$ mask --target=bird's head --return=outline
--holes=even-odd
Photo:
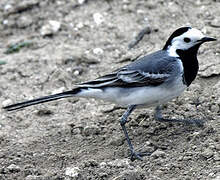
[[[195,28],[187,27],[182,27],[173,32],[173,33],[169,38],[166,43],[163,49],[163,50],[167,50],[170,55],[173,56],[178,56],[177,50],[179,50],[186,51],[191,49],[195,49],[195,52],[196,54],[199,47],[199,46],[205,42],[211,41],[215,41],[217,39],[205,36],[202,32]]]

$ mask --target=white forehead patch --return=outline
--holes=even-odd
[[[181,49],[184,50],[188,49],[192,47],[198,43],[198,40],[200,40],[204,37],[206,36],[202,33],[202,32],[195,28],[192,28],[190,29],[186,32],[181,35],[174,38],[171,42],[171,44],[168,49],[168,53],[172,56],[178,57],[178,54],[176,52],[177,49]],[[186,43],[185,41],[184,43],[184,38],[189,38],[190,40],[190,42]]]

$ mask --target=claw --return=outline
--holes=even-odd
[[[144,161],[143,160],[142,156],[143,157],[144,156],[148,156],[152,154],[152,153],[147,152],[145,153],[139,152],[135,152],[134,149],[131,153],[131,159],[130,157],[131,161],[138,160]]]
[[[131,159],[130,157],[131,161],[137,160],[135,159],[143,161],[143,159],[141,153],[140,153],[133,151],[132,151],[131,155]]]

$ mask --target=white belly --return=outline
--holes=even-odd
[[[182,84],[182,80],[176,80],[169,88],[163,85],[157,86],[135,87],[137,88],[117,88],[119,87],[105,88],[104,90],[100,89],[90,88],[88,90],[84,90],[77,96],[84,97],[90,97],[112,102],[123,106],[133,105],[137,105],[152,106],[165,103],[178,96],[186,89],[186,85]]]

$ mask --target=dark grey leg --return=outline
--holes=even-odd
[[[127,131],[125,125],[127,123],[127,119],[130,114],[131,114],[134,109],[135,109],[136,105],[132,105],[130,106],[129,106],[127,110],[122,116],[121,121],[120,119],[120,124],[124,133],[129,147],[131,154],[131,159],[132,161],[136,159],[142,160],[142,156],[149,155],[149,153],[143,153],[135,152],[132,144]]]
[[[155,110],[155,112],[154,116],[157,121],[164,122],[176,122],[183,123],[189,125],[194,124],[200,127],[203,127],[204,123],[202,120],[196,119],[171,119],[163,118],[161,114],[161,107],[159,106],[157,106]]]

